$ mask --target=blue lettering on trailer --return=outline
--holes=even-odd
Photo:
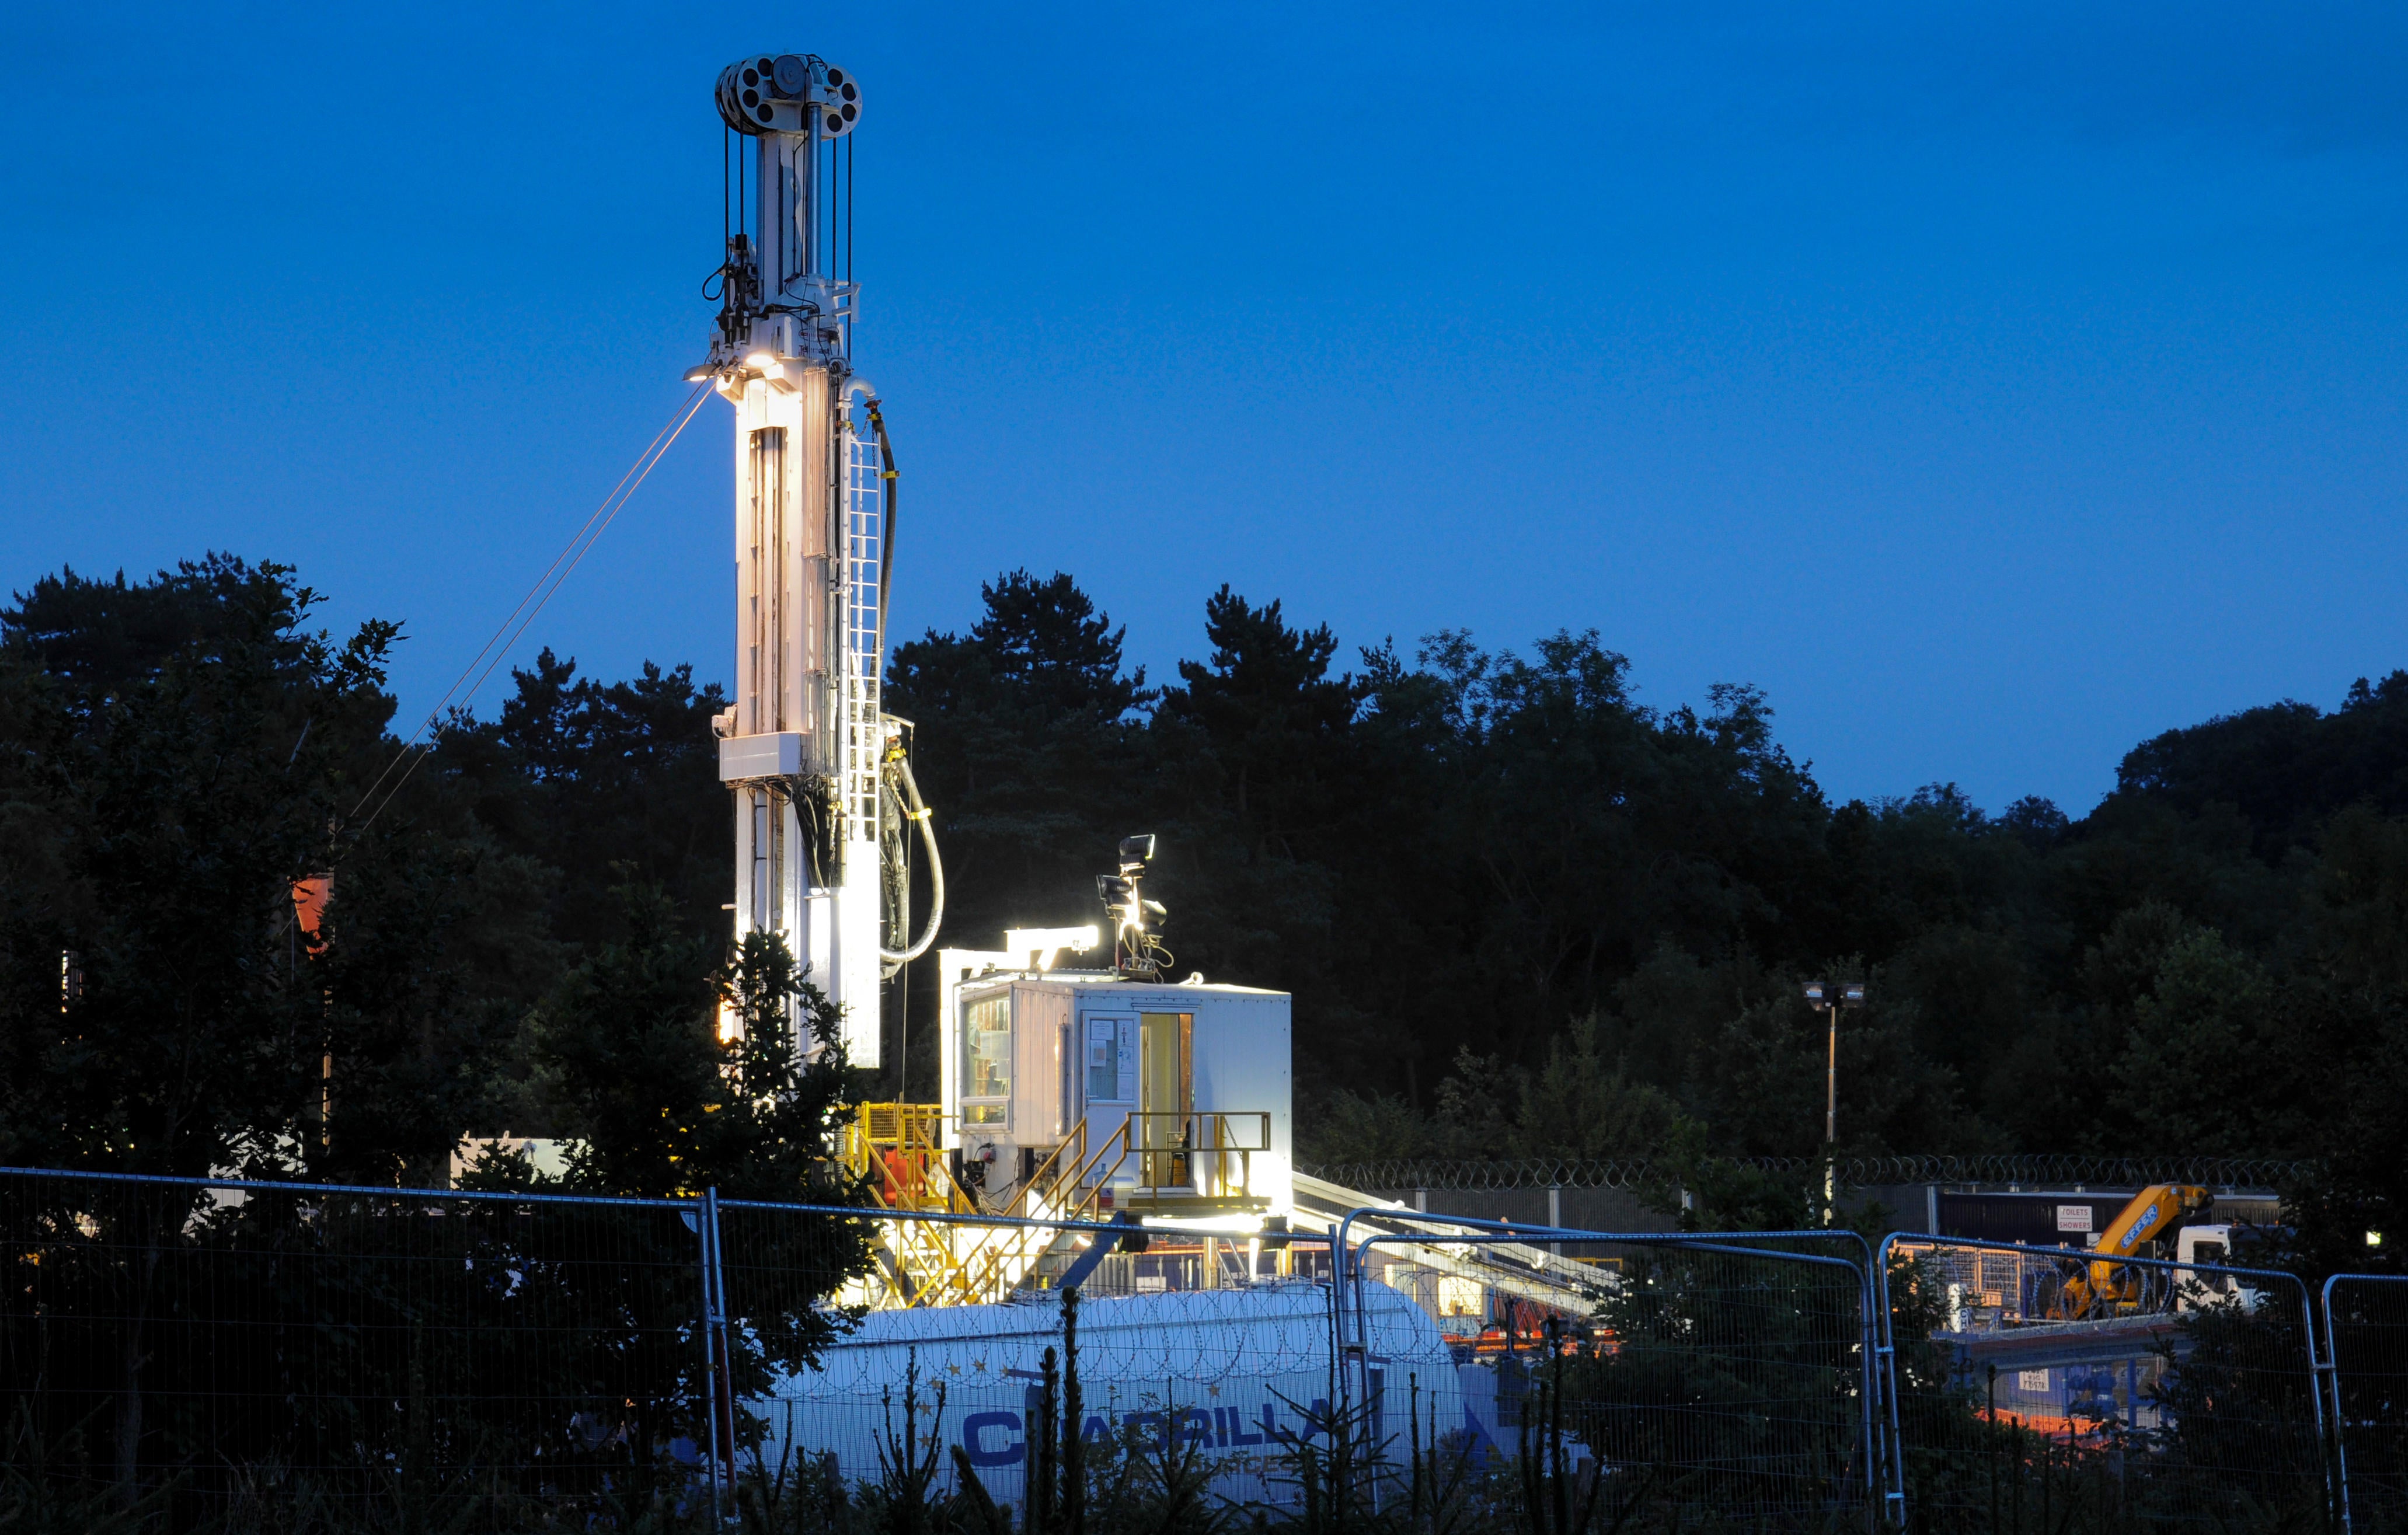
[[[973,1466],[993,1467],[1020,1463],[1025,1456],[1025,1444],[1012,1435],[1021,1427],[1020,1414],[1005,1412],[990,1412],[967,1415],[963,1422],[961,1442]],[[1006,1436],[1001,1448],[987,1448],[983,1442],[986,1430],[1000,1428]]]

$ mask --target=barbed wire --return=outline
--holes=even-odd
[[[2230,1187],[2281,1187],[2297,1184],[2315,1174],[2313,1162],[2270,1158],[2047,1155],[1842,1156],[1836,1167],[1840,1182],[1857,1186],[1930,1183],[2032,1185],[2138,1185],[2172,1182]],[[1410,1158],[1359,1162],[1297,1163],[1298,1172],[1348,1187],[1369,1190],[1496,1190],[1522,1188],[1634,1188],[1652,1181],[1682,1183],[1682,1169],[1641,1158]],[[1803,1173],[1820,1169],[1819,1159],[1799,1157],[1742,1157],[1726,1164],[1763,1173]]]

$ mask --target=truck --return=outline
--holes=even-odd
[[[2137,1313],[2161,1298],[2167,1287],[2162,1271],[2114,1261],[2119,1258],[2157,1255],[2160,1244],[2176,1234],[2189,1216],[2207,1211],[2214,1202],[2211,1190],[2194,1185],[2161,1184],[2142,1190],[2098,1237],[2089,1260],[2067,1264],[2042,1299],[2041,1313],[2053,1320],[2100,1320]]]

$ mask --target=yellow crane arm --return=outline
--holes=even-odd
[[[2168,1184],[2149,1186],[2137,1195],[2107,1227],[2094,1251],[2102,1256],[2090,1262],[2086,1310],[2138,1299],[2139,1286],[2134,1276],[2106,1257],[2131,1257],[2143,1244],[2172,1235],[2186,1218],[2213,1205],[2213,1195],[2206,1187]]]

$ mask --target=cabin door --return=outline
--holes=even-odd
[[[1141,1081],[1138,1142],[1141,1150],[1140,1185],[1164,1189],[1183,1186],[1190,1183],[1186,1153],[1193,1112],[1192,1013],[1140,1013]]]

